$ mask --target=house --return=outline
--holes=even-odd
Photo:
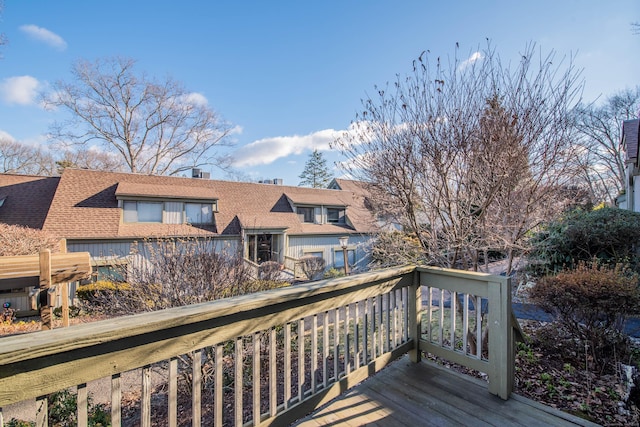
[[[144,258],[144,251],[138,250],[143,240],[179,237],[207,239],[219,250],[240,251],[246,260],[259,264],[266,261],[275,261],[286,266],[306,255],[322,257],[328,267],[344,267],[344,255],[338,237],[349,236],[347,254],[351,268],[364,270],[369,262],[368,249],[376,229],[374,217],[366,207],[363,186],[356,181],[338,180],[344,187],[337,185],[332,189],[317,189],[281,185],[279,180],[262,183],[235,182],[204,179],[197,173],[191,178],[118,173],[66,168],[60,177],[39,177],[1,174],[0,179],[0,222],[39,228],[55,236],[66,239],[68,252],[88,251],[99,277],[110,271],[114,264],[130,262],[132,252]]]
[[[640,212],[640,175],[639,152],[640,119],[633,119],[623,121],[622,136],[622,144],[625,149],[626,155],[626,184],[625,193],[618,197],[616,203],[620,208]]]

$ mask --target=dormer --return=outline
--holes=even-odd
[[[346,205],[338,203],[337,201],[331,201],[321,202],[314,198],[304,196],[299,194],[293,196],[286,195],[293,211],[297,214],[301,223],[322,224],[347,224],[346,209]]]
[[[122,222],[127,223],[153,223],[176,224],[190,224],[211,225],[215,223],[214,213],[218,211],[218,199],[211,188],[203,187],[141,184],[135,183],[119,182],[115,193],[118,205],[122,210]]]

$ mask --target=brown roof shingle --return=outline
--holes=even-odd
[[[284,229],[290,234],[325,234],[368,233],[375,230],[375,221],[364,205],[364,198],[358,192],[239,182],[94,171],[77,169],[66,169],[60,178],[20,177],[13,180],[28,182],[42,180],[38,185],[49,184],[49,198],[42,197],[38,206],[50,206],[46,219],[41,215],[39,227],[57,236],[73,239],[101,239],[136,238],[167,236],[238,235],[243,227],[249,229]],[[211,200],[217,199],[219,212],[215,213],[215,225],[205,226],[185,224],[123,223],[116,195]],[[303,224],[292,208],[290,201],[294,203],[346,207],[348,217],[353,227],[342,224]],[[5,192],[9,178],[5,175],[0,175],[0,194]],[[34,192],[30,189],[21,193],[28,200],[32,200]],[[57,183],[57,187],[51,189],[51,183]],[[0,209],[0,215],[8,210]],[[0,220],[7,222],[1,215]]]
[[[4,202],[0,208],[0,222],[11,225],[19,225],[37,229],[42,229],[59,181],[59,177],[48,177],[4,174],[0,174],[0,200],[4,199]]]

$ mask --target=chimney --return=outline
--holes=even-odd
[[[192,171],[192,178],[199,178],[206,179],[210,179],[210,172],[204,172],[199,168],[193,168]]]

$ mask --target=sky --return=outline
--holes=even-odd
[[[38,93],[48,90],[53,82],[71,80],[71,66],[77,61],[119,56],[136,59],[136,70],[158,78],[170,77],[181,82],[233,126],[233,147],[223,149],[234,158],[235,177],[214,167],[209,170],[213,179],[283,179],[285,185],[298,185],[305,164],[314,148],[322,152],[334,177],[344,175],[335,165],[345,160],[328,146],[335,136],[349,128],[366,97],[374,91],[374,85],[383,85],[410,71],[412,62],[425,50],[443,58],[452,57],[457,43],[461,52],[470,57],[490,40],[504,62],[515,61],[528,44],[533,43],[544,52],[555,51],[557,57],[572,57],[584,80],[583,100],[601,102],[614,93],[640,84],[640,35],[631,24],[640,22],[640,0],[539,0],[527,2],[508,0],[489,1],[371,0],[278,1],[136,0],[83,1],[71,0],[4,0],[0,29],[9,43],[0,48],[0,135],[28,144],[46,144],[49,126],[65,113],[43,109],[38,100]]]

